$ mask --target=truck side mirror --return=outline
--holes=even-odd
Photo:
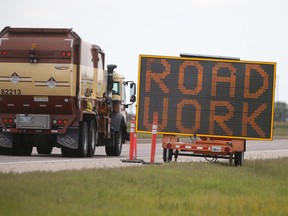
[[[135,95],[131,95],[130,100],[131,103],[134,103],[136,100],[136,96]]]
[[[130,95],[136,95],[136,84],[133,82],[131,82],[130,85]]]
[[[126,108],[130,105],[132,105],[135,101],[136,103],[136,84],[132,81],[127,81],[123,84],[128,87],[129,85],[130,91],[130,104],[126,104],[127,107]]]

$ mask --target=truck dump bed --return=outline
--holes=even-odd
[[[72,108],[75,103],[77,74],[76,73],[77,51],[74,47],[75,43],[79,43],[80,39],[76,34],[69,29],[41,29],[11,28],[7,27],[0,33],[0,84],[1,88],[0,113],[48,113],[67,114],[72,113]]]

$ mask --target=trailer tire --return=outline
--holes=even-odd
[[[173,153],[173,149],[171,149],[163,148],[163,161],[166,163],[168,163],[172,161]]]
[[[237,166],[242,166],[244,159],[244,152],[235,152],[234,159],[234,165]]]
[[[93,119],[91,122],[90,120],[89,127],[89,139],[88,146],[87,157],[93,157],[95,153],[96,145],[98,138],[98,133],[95,122]]]
[[[109,156],[120,156],[122,151],[122,135],[123,137],[122,131],[115,131],[113,137],[113,146],[105,146],[106,155]]]

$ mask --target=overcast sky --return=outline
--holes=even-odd
[[[46,1],[31,0],[10,0],[1,2],[0,26],[2,30],[5,26],[18,27],[58,27],[72,28],[86,41],[99,45],[106,53],[106,64],[113,63],[118,65],[117,71],[124,74],[127,80],[137,81],[138,65],[138,54],[148,54],[174,56],[179,56],[179,52],[239,57],[243,60],[251,60],[277,62],[277,80],[276,100],[288,103],[288,1],[282,0],[160,0],[53,0]]]

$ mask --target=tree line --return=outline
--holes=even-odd
[[[287,122],[288,120],[288,104],[287,104],[284,102],[277,102],[275,103],[274,112],[274,121],[279,122]]]

